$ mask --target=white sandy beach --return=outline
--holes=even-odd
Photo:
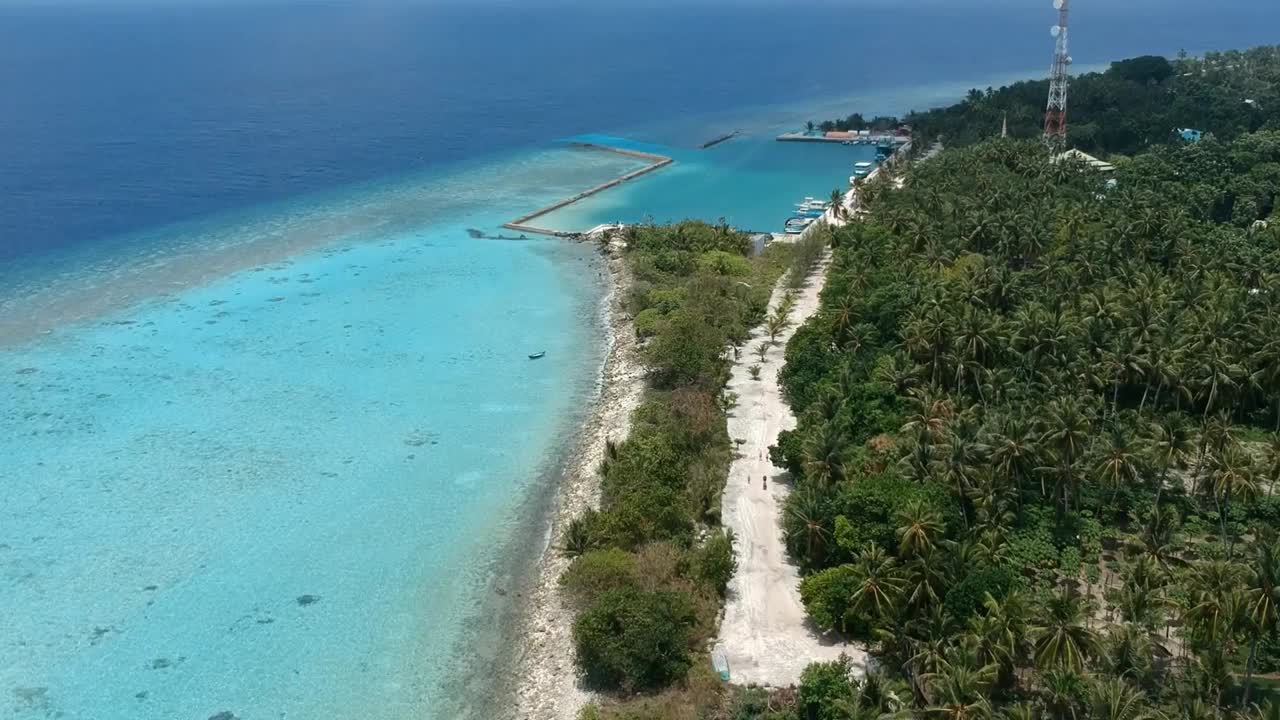
[[[570,563],[555,547],[566,525],[588,508],[599,506],[600,482],[598,471],[608,441],[619,442],[627,437],[633,411],[640,405],[644,387],[644,370],[638,358],[634,330],[623,306],[630,282],[620,255],[615,251],[608,260],[611,282],[606,311],[610,349],[604,365],[597,405],[583,428],[576,450],[559,486],[547,547],[542,552],[536,582],[526,599],[514,652],[518,654],[515,704],[508,717],[524,720],[574,720],[580,708],[591,700],[590,694],[578,685],[573,659],[572,631],[573,613],[560,590],[559,579]]]

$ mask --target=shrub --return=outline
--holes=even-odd
[[[632,691],[665,685],[683,676],[690,666],[690,638],[694,615],[688,599],[680,593],[612,590],[597,598],[575,621],[573,631],[578,668],[587,684],[596,688]]]
[[[640,312],[635,316],[633,321],[637,337],[642,338],[652,337],[657,334],[659,328],[664,316],[657,308],[649,308]]]
[[[841,701],[848,701],[854,698],[856,689],[853,678],[853,664],[849,657],[842,654],[838,660],[810,664],[802,673],[798,690],[798,704],[803,716],[812,720],[843,720],[848,717]]]
[[[697,570],[699,579],[706,583],[723,597],[728,583],[737,569],[737,565],[733,550],[734,538],[732,530],[720,530],[711,535],[699,552]]]
[[[692,539],[693,522],[684,493],[669,488],[641,485],[615,500],[600,514],[599,535],[601,542],[631,550],[645,543],[660,540],[674,540],[686,544]]]
[[[795,477],[802,477],[804,452],[804,438],[797,430],[784,430],[778,434],[777,444],[769,447],[769,458],[773,465],[784,468]]]
[[[636,587],[636,560],[631,554],[616,548],[601,550],[594,550],[586,553],[575,560],[560,578],[560,582],[575,599],[581,602],[590,602],[607,591]]]
[[[724,363],[721,357],[725,337],[685,309],[669,315],[666,323],[645,351],[652,371],[659,383],[669,387],[683,385],[698,386],[711,390],[718,390],[723,384]]]
[[[716,250],[705,253],[699,257],[697,265],[699,271],[711,273],[717,275],[733,277],[738,277],[750,274],[751,268],[749,261],[743,256],[729,253],[721,250]]]
[[[965,622],[982,607],[987,593],[998,600],[1007,595],[1017,582],[1017,577],[1010,568],[1001,566],[981,569],[970,572],[957,584],[947,591],[943,602],[959,623]]]
[[[803,579],[800,585],[801,599],[809,615],[818,626],[825,630],[837,629],[843,632],[848,632],[849,604],[858,583],[857,570],[853,565],[842,565],[818,572]]]

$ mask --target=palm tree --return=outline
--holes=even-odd
[[[1232,362],[1230,356],[1222,348],[1215,344],[1203,354],[1193,359],[1192,380],[1199,388],[1198,396],[1204,403],[1203,417],[1207,418],[1223,395],[1229,396],[1238,388],[1240,380],[1244,374],[1244,368],[1238,363]]]
[[[1183,465],[1190,457],[1194,449],[1191,432],[1184,417],[1176,412],[1160,416],[1158,421],[1150,426],[1148,447],[1154,462],[1160,469],[1156,492],[1156,504],[1158,507],[1171,467]]]
[[[805,443],[803,451],[804,475],[805,480],[812,483],[819,489],[827,488],[845,479],[845,436],[833,423],[827,423],[817,427]]]
[[[805,560],[811,565],[819,560],[818,552],[824,549],[826,541],[831,534],[822,522],[823,515],[821,501],[815,492],[806,489],[797,494],[794,500],[787,502],[788,518],[791,521],[785,524],[784,530],[790,547],[794,547],[794,540],[802,538],[806,553]]]
[[[1079,672],[1071,669],[1059,667],[1048,670],[1040,675],[1039,680],[1045,704],[1051,716],[1059,720],[1076,720],[1078,707],[1086,697],[1087,689],[1084,678]]]
[[[903,581],[903,594],[907,605],[916,610],[935,607],[939,604],[946,590],[949,578],[942,560],[942,552],[930,551],[913,557],[904,566]]]
[[[993,716],[993,709],[987,695],[996,675],[996,667],[992,665],[975,666],[968,662],[953,662],[941,671],[927,677],[924,684],[928,701],[925,711],[925,716],[947,720],[985,720]]]
[[[1253,470],[1253,456],[1237,444],[1233,444],[1223,454],[1214,457],[1210,476],[1213,496],[1217,505],[1223,542],[1229,557],[1231,553],[1231,539],[1227,529],[1226,516],[1232,498],[1250,499],[1257,493],[1258,485]]]
[[[900,428],[904,432],[919,429],[927,431],[932,441],[941,439],[946,424],[954,414],[954,403],[945,395],[932,388],[912,389],[908,394],[907,403],[909,409],[906,415],[907,422]]]
[[[591,532],[590,526],[594,511],[588,510],[586,515],[571,520],[562,535],[560,550],[565,557],[575,558],[592,549],[596,544]]]
[[[1024,654],[1026,625],[1029,609],[1021,593],[1013,590],[1000,600],[995,599],[989,592],[985,594],[983,604],[985,612],[970,618],[968,640],[979,661],[984,664],[993,664],[999,668],[999,686],[1008,686],[1014,679],[1013,670],[1021,661]]]
[[[1157,717],[1144,693],[1121,678],[1112,678],[1095,680],[1090,687],[1089,696],[1092,720],[1144,720]]]
[[[845,218],[847,214],[846,210],[844,194],[838,189],[832,189],[829,201],[832,213],[834,217],[838,220]]]
[[[1149,560],[1162,570],[1168,569],[1171,565],[1183,563],[1178,554],[1178,542],[1181,521],[1176,510],[1155,505],[1139,526],[1138,534],[1140,557]]]
[[[898,528],[894,531],[899,541],[899,557],[906,558],[927,554],[934,549],[936,539],[943,533],[944,527],[940,514],[917,498],[911,501],[897,513]]]
[[[989,443],[991,450],[991,461],[996,470],[1009,479],[1016,491],[1017,504],[1021,507],[1022,499],[1021,479],[1035,468],[1038,452],[1031,423],[1019,414],[1010,414],[1003,418]]]
[[[1252,687],[1251,682],[1256,660],[1257,645],[1261,636],[1265,635],[1274,640],[1280,623],[1280,541],[1275,530],[1265,526],[1260,528],[1253,547],[1255,555],[1246,589],[1248,606],[1246,610],[1251,627],[1243,704],[1248,705]]]
[[[922,696],[925,690],[923,683],[927,677],[941,672],[950,665],[947,655],[956,628],[956,624],[950,612],[940,604],[934,604],[926,613],[918,614],[908,622],[905,634],[909,637],[910,653],[904,665],[904,670],[912,679],[915,688]]]
[[[896,560],[883,551],[878,545],[870,545],[860,552],[855,563],[857,583],[851,599],[850,612],[859,613],[865,617],[880,618],[894,617],[896,603],[901,598],[904,585]]]
[[[1072,592],[1063,590],[1048,601],[1045,617],[1038,618],[1039,624],[1030,627],[1030,634],[1036,666],[1042,669],[1061,668],[1080,673],[1085,667],[1087,659],[1096,654],[1098,646],[1097,634],[1086,625],[1087,609],[1081,598]]]
[[[1127,433],[1120,426],[1113,426],[1106,436],[1106,443],[1094,467],[1094,473],[1101,479],[1103,486],[1112,488],[1112,502],[1113,506],[1121,488],[1135,484],[1140,476],[1140,462],[1138,452],[1134,449]]]
[[[1087,443],[1091,428],[1080,402],[1069,396],[1054,400],[1049,406],[1046,421],[1046,429],[1040,440],[1054,448],[1059,479],[1057,490],[1061,512],[1065,513],[1069,510],[1074,492],[1076,460],[1083,455]]]
[[[1268,483],[1268,496],[1270,496],[1277,482],[1280,482],[1280,432],[1272,435],[1271,440],[1267,447],[1266,452],[1265,476]]]
[[[1108,676],[1142,684],[1149,680],[1152,672],[1154,656],[1156,649],[1149,631],[1128,622],[1113,626],[1105,641],[1100,658],[1099,669]]]
[[[1241,614],[1246,607],[1239,595],[1243,580],[1242,568],[1237,564],[1223,560],[1209,560],[1194,565],[1187,580],[1190,602],[1183,614],[1183,623],[1206,642],[1212,645],[1219,645],[1227,640],[1239,625]]]

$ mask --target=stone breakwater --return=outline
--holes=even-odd
[[[630,172],[517,218],[502,227],[521,232],[560,237],[574,236],[579,233],[558,231],[529,224],[531,221],[603,191],[660,169],[674,162],[670,157],[592,143],[573,143],[577,147],[616,153],[648,161],[649,165]]]

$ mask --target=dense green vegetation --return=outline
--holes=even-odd
[[[1050,163],[1041,143],[995,140],[943,154],[906,172],[901,191],[879,182],[864,190],[869,217],[838,232],[821,311],[790,341],[783,381],[801,422],[780,438],[773,456],[796,476],[783,523],[789,549],[804,570],[801,597],[817,625],[865,644],[879,669],[863,680],[846,664],[812,665],[795,693],[739,692],[732,711],[735,718],[858,718],[879,716],[1112,718],[1205,717],[1244,711],[1262,697],[1256,678],[1280,670],[1280,544],[1272,528],[1280,501],[1270,495],[1280,464],[1280,220],[1275,213],[1280,132],[1267,131],[1144,152],[1107,177],[1072,162]]]
[[[770,452],[794,477],[782,524],[788,549],[802,569],[801,597],[816,626],[866,647],[872,659],[865,670],[846,660],[810,665],[796,689],[737,688],[727,702],[704,654],[724,587],[733,572],[732,539],[718,530],[718,500],[731,450],[725,431],[727,348],[765,318],[768,290],[783,268],[778,258],[747,259],[743,237],[697,223],[630,230],[628,260],[639,279],[633,304],[654,384],[629,441],[612,450],[604,472],[605,506],[570,527],[565,550],[578,556],[563,582],[582,609],[575,629],[581,673],[595,688],[663,691],[584,710],[584,719],[834,720],[888,718],[1120,720],[1280,717],[1280,508],[1280,259],[1280,48],[1189,58],[1136,58],[1075,80],[1071,144],[1115,159],[1117,171],[1103,175],[1076,161],[1052,161],[1040,142],[992,139],[1006,114],[1014,137],[1038,138],[1046,84],[1032,82],[970,95],[961,105],[909,117],[920,137],[946,136],[948,150],[931,160],[862,187],[863,219],[837,231],[817,233],[790,258],[803,278],[828,242],[834,250],[820,312],[790,340],[782,380],[800,422]],[[1183,143],[1170,131],[1188,125],[1210,133],[1198,143]],[[829,127],[866,126],[855,116]]]
[[[1154,145],[1179,142],[1175,129],[1190,128],[1208,132],[1224,142],[1261,129],[1280,129],[1280,45],[1249,50],[1206,54],[1204,58],[1144,56],[1112,63],[1108,70],[1073,77],[1070,93],[1069,145],[1091,153],[1130,155]],[[1022,81],[1002,88],[972,89],[962,103],[923,112],[913,112],[902,119],[926,145],[941,136],[949,147],[969,145],[998,135],[1006,119],[1011,137],[1027,139],[1041,136],[1049,80]],[[855,114],[843,120],[823,122],[816,126],[824,130],[892,129],[899,124],[897,118],[879,117],[870,122]]]
[[[1070,93],[1069,144],[1090,153],[1133,154],[1152,144],[1175,142],[1177,128],[1192,128],[1213,133],[1219,140],[1228,141],[1250,132],[1280,128],[1280,47],[1264,47],[1242,52],[1207,53],[1203,58],[1182,57],[1172,60],[1148,56],[1113,63],[1106,72],[1086,74],[1073,78]],[[967,145],[998,134],[1006,116],[1011,136],[1017,138],[1037,138],[1042,132],[1048,80],[1022,82],[998,89],[972,90],[963,104],[910,115],[905,119],[919,137],[931,139],[942,136],[949,146]]]
[[[724,391],[735,350],[749,338],[750,329],[763,321],[776,280],[791,267],[806,275],[829,239],[820,236],[807,246],[770,246],[761,257],[750,257],[748,237],[723,225],[686,222],[668,226],[634,226],[625,231],[625,261],[633,280],[629,303],[649,374],[649,387],[626,441],[610,447],[602,469],[603,506],[573,521],[562,539],[563,551],[575,558],[561,581],[579,610],[573,631],[579,673],[588,686],[607,691],[650,691],[641,700],[583,711],[594,717],[677,717],[720,706],[722,689],[707,660],[707,640],[714,635],[722,596],[735,568],[731,535],[719,527],[720,500],[732,453],[725,420],[734,398]]]

